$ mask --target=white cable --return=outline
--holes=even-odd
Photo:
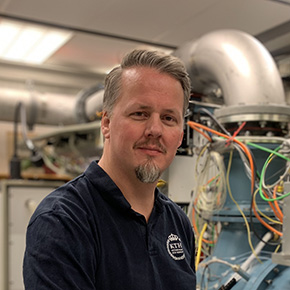
[[[260,253],[265,246],[266,244],[272,237],[273,236],[271,232],[268,232],[263,236],[262,241],[259,242],[255,248],[254,251],[256,254],[253,253],[242,263],[240,268],[245,271],[247,271],[249,268],[251,263],[256,259],[256,255],[257,255]],[[239,275],[237,274],[235,274],[231,276],[225,284],[226,284],[234,278],[235,278],[237,282],[239,280],[241,279]]]
[[[221,209],[224,205],[226,198],[226,190],[225,169],[222,155],[214,151],[210,151],[208,156],[203,171],[199,175],[197,179],[197,184],[194,198],[197,200],[196,207],[196,211],[204,218],[208,219],[217,211]]]
[[[288,165],[285,170],[283,174],[284,175],[281,175],[277,181],[270,185],[266,185],[265,183],[265,179],[266,171],[270,163],[266,164],[265,171],[265,172],[262,179],[262,187],[266,189],[271,189],[273,188],[283,180],[284,180],[284,179],[289,173],[290,166],[290,162],[286,162],[288,163]],[[276,155],[272,158],[276,158],[277,157]]]

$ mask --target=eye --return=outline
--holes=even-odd
[[[162,119],[165,123],[169,125],[173,125],[177,123],[177,121],[176,117],[175,117],[171,115],[164,115],[162,118]]]
[[[130,114],[130,115],[133,119],[138,120],[143,120],[148,118],[148,113],[144,111],[137,111]]]

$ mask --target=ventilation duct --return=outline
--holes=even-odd
[[[174,54],[183,60],[191,79],[194,91],[205,95],[214,94],[218,96],[216,92],[220,92],[224,100],[224,106],[214,111],[216,116],[222,123],[244,121],[260,121],[258,120],[286,122],[290,120],[290,107],[286,104],[284,91],[282,81],[274,60],[268,51],[258,40],[244,32],[233,30],[220,30],[204,35],[199,39],[186,44],[175,51]]]
[[[23,90],[4,88],[0,88],[0,119],[3,121],[13,121],[15,108],[19,102],[22,102],[25,106],[27,114],[27,123],[31,128],[34,124],[57,125],[69,125],[82,123],[95,120],[96,118],[96,112],[101,111],[102,109],[103,91],[100,85],[81,91],[77,97],[75,96],[62,94],[42,93],[35,91]]]
[[[223,123],[243,121],[258,121],[263,120],[267,121],[290,122],[290,108],[286,103],[282,81],[275,63],[268,51],[258,40],[244,32],[233,30],[221,30],[209,33],[196,40],[186,44],[176,50],[174,54],[183,60],[191,79],[194,91],[205,95],[222,93],[225,105],[214,111],[216,117]],[[32,92],[23,90],[0,88],[0,119],[4,121],[13,121],[14,111],[20,101],[26,106],[28,124],[67,125],[88,122],[95,119],[95,113],[102,110],[103,91],[99,85],[80,92],[78,96]]]

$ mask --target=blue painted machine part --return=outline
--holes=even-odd
[[[245,260],[252,254],[248,241],[248,237],[245,223],[241,215],[233,201],[232,201],[228,195],[223,209],[213,216],[213,221],[220,221],[222,224],[222,229],[212,255],[211,258],[206,258],[204,262],[210,261],[213,257],[230,262],[232,264],[242,264],[241,256]],[[290,267],[273,264],[271,260],[271,255],[277,246],[266,246],[261,253],[262,264],[255,260],[247,274],[249,275],[249,281],[241,278],[232,289],[234,290],[285,290],[290,289]],[[233,196],[240,205],[249,222],[249,217],[251,201],[250,182],[244,170],[244,166],[238,153],[236,151],[233,157],[230,175],[230,183]],[[209,265],[207,270],[200,265],[197,272],[197,279],[198,285],[203,287],[198,289],[219,289],[225,282],[226,284],[235,272],[229,266],[218,263],[214,263]],[[283,170],[285,167],[285,161],[279,158],[275,158],[275,162],[271,163],[267,171],[267,176],[275,176],[269,182],[270,184],[279,179],[279,176],[283,174]],[[258,171],[261,172],[261,169],[269,155],[269,153],[256,149],[252,149]],[[268,204],[257,195],[257,203],[260,210],[268,215],[273,214]],[[268,231],[252,214],[256,232],[262,237]],[[259,239],[251,232],[251,240],[254,248],[259,243]],[[278,144],[261,144],[272,149],[276,148]],[[225,156],[225,166],[227,169],[228,156]],[[209,272],[211,279],[207,280]],[[204,287],[207,282],[208,288]],[[280,171],[280,175],[275,174]]]

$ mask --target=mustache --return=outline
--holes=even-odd
[[[157,140],[154,141],[150,140],[149,141],[137,142],[134,144],[133,149],[139,148],[142,147],[150,147],[148,148],[152,147],[155,148],[159,150],[163,153],[167,153],[167,151],[165,147]]]

